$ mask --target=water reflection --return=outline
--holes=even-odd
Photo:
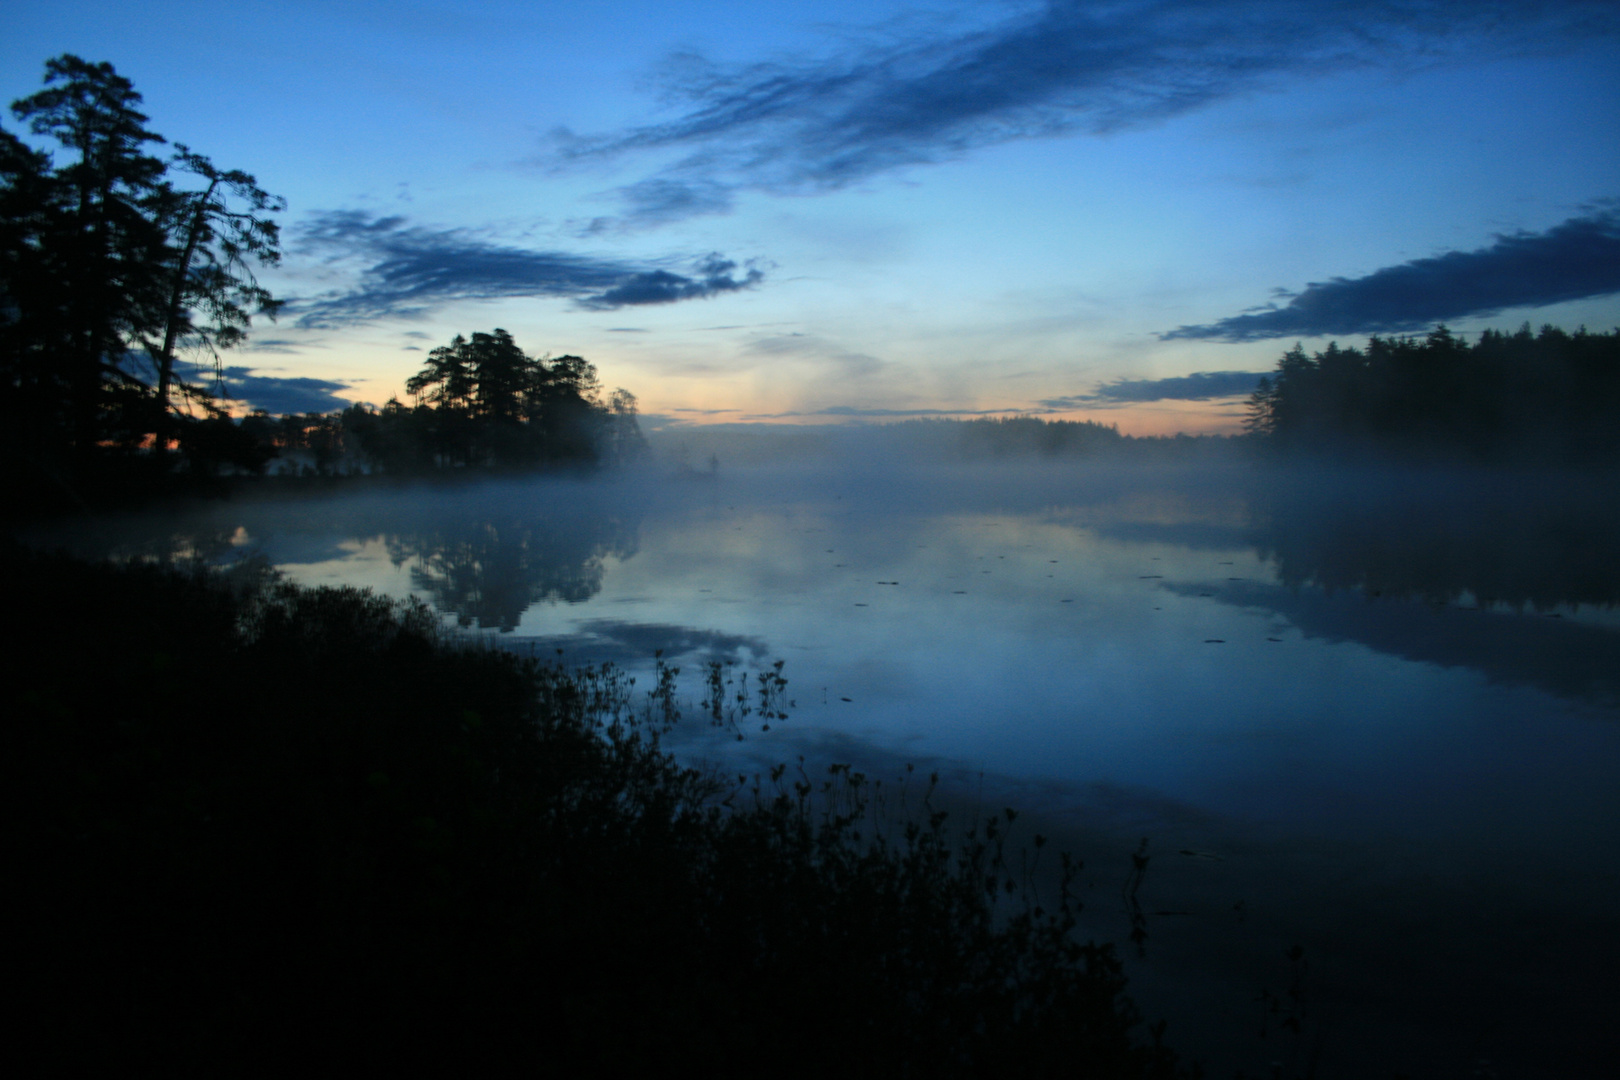
[[[215,505],[184,515],[143,515],[60,528],[34,537],[37,545],[64,548],[82,555],[169,563],[198,562],[215,566],[257,554],[302,584],[358,585],[394,595],[417,594],[463,627],[510,633],[534,605],[548,603],[583,604],[601,591],[607,564],[637,554],[641,512],[636,501],[617,498],[611,489],[579,483],[527,483],[444,490],[414,489],[305,500],[267,500]],[[396,580],[401,570],[409,577],[405,588]],[[379,573],[379,563],[397,572]]]
[[[702,663],[717,662],[724,664],[765,661],[769,651],[762,638],[676,624],[600,618],[581,621],[572,633],[511,638],[504,643],[507,647],[539,657],[561,656],[565,663],[594,665],[606,662],[629,668],[646,662],[648,658],[660,654],[667,660],[694,658]]]
[[[1620,639],[1614,628],[1573,618],[1581,608],[1611,610],[1620,600],[1620,504],[1595,489],[1592,477],[1564,474],[1521,476],[1496,473],[1404,473],[1272,474],[1256,485],[1251,502],[1251,524],[1242,536],[1275,570],[1277,584],[1232,580],[1170,586],[1181,595],[1274,612],[1310,639],[1360,644],[1403,659],[1480,671],[1493,681],[1533,686],[1561,697],[1612,705],[1620,698]],[[1157,526],[1156,535],[1197,549],[1237,543],[1239,529],[1218,535],[1206,527]]]
[[[1238,607],[1263,609],[1282,617],[1305,637],[1329,643],[1355,642],[1389,656],[1446,667],[1464,667],[1480,672],[1493,682],[1532,686],[1560,697],[1609,705],[1620,703],[1620,636],[1615,630],[1551,616],[1524,616],[1472,606],[1390,602],[1352,592],[1280,587],[1248,582],[1201,585],[1172,585],[1167,587],[1182,596],[1205,597]]]
[[[713,483],[616,488],[548,483],[211,508],[188,517],[107,524],[78,550],[222,560],[258,550],[298,582],[354,584],[425,597],[462,625],[500,631],[503,645],[572,662],[649,663],[652,653],[758,665],[785,656],[798,704],[791,721],[739,744],[700,725],[683,725],[682,750],[749,768],[791,760],[865,762],[887,776],[909,761],[957,779],[959,805],[1019,805],[1102,872],[1085,883],[1101,936],[1126,941],[1139,914],[1154,934],[1137,986],[1151,996],[1155,977],[1181,1032],[1212,1016],[1209,1046],[1238,1026],[1219,1010],[1254,997],[1251,959],[1302,941],[1325,980],[1321,1000],[1345,1033],[1329,1057],[1390,1040],[1389,1016],[1416,1015],[1449,1038],[1471,1024],[1538,1026],[1491,1004],[1524,984],[1571,1017],[1612,1011],[1612,979],[1598,969],[1576,974],[1546,941],[1571,927],[1594,957],[1620,937],[1613,913],[1620,827],[1612,808],[1620,739],[1620,511],[1607,478],[1470,473],[1205,469],[975,469],[865,473],[723,473]],[[1144,885],[1129,856],[1149,834],[1155,861]],[[1452,1002],[1445,1016],[1422,1013],[1430,1001]]]
[[[584,602],[601,591],[605,558],[627,559],[637,552],[635,527],[617,516],[588,514],[507,516],[494,520],[424,523],[418,530],[386,533],[386,548],[394,566],[409,563],[412,586],[438,609],[454,616],[459,626],[510,632],[520,625],[525,610],[543,601]]]
[[[1446,473],[1412,470],[1321,474],[1276,472],[1257,481],[1253,503],[1253,543],[1275,565],[1280,582],[1291,587],[1317,585],[1330,592],[1355,588],[1370,597],[1413,599],[1435,604],[1466,602],[1548,611],[1560,606],[1612,607],[1620,602],[1620,500],[1613,496],[1613,477],[1576,474],[1509,474],[1482,471]]]

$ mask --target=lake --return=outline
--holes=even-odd
[[[1264,467],[1034,464],[882,468],[849,462],[598,481],[506,481],[446,488],[368,487],[310,498],[241,499],[176,513],[99,520],[37,534],[33,542],[98,554],[225,561],[256,553],[302,585],[356,585],[433,604],[447,619],[504,647],[570,664],[613,662],[645,677],[658,650],[695,700],[704,663],[746,674],[784,661],[790,719],[714,730],[693,710],[669,743],[681,755],[739,774],[801,759],[812,774],[840,761],[897,785],[908,763],[943,777],[938,801],[960,820],[1013,805],[1026,839],[1039,831],[1083,859],[1084,931],[1120,942],[1143,1013],[1168,1019],[1167,1041],[1207,1062],[1211,1074],[1350,1076],[1577,1076],[1620,1058],[1620,989],[1620,504],[1612,475]],[[1145,850],[1148,870],[1129,893],[1130,854]]]

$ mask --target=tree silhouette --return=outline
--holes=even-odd
[[[157,399],[163,416],[168,414],[177,345],[186,338],[205,347],[218,358],[216,350],[234,346],[244,341],[254,313],[273,316],[282,304],[256,282],[248,259],[272,266],[279,262],[279,229],[274,221],[260,215],[285,209],[284,201],[265,192],[251,175],[237,170],[221,172],[206,158],[177,143],[175,161],[186,172],[207,182],[201,191],[172,192],[168,215],[177,248],[170,277],[161,346],[145,345],[158,367]],[[200,308],[211,321],[198,323],[193,314]],[[233,210],[233,195],[242,208]]]
[[[173,391],[204,405],[209,422],[224,417],[205,392],[179,382],[176,357],[182,346],[214,351],[241,343],[255,314],[273,314],[279,303],[252,277],[250,262],[273,264],[279,255],[277,227],[266,215],[283,207],[245,172],[221,170],[182,144],[169,162],[150,153],[164,138],[147,128],[139,93],[112,66],[65,54],[45,63],[45,89],[12,103],[12,113],[35,135],[56,140],[63,162],[0,130],[0,393],[11,457],[70,493],[87,485],[114,483],[138,463],[148,475],[161,474],[172,463],[165,452],[172,439],[210,444],[216,451],[243,442],[213,423],[207,431],[176,413]],[[176,185],[177,176],[191,177],[202,186]]]
[[[620,388],[603,404],[595,367],[581,357],[532,358],[524,354],[507,331],[497,328],[493,332],[454,337],[449,345],[432,349],[422,370],[408,380],[405,389],[418,400],[413,410],[394,400],[378,414],[354,418],[356,432],[367,452],[389,471],[407,471],[428,461],[440,466],[525,467],[547,464],[629,461],[643,453],[646,447],[635,418],[635,396]]]
[[[1620,453],[1620,331],[1594,335],[1583,328],[1572,334],[1548,325],[1536,335],[1527,324],[1513,335],[1487,330],[1471,345],[1442,325],[1422,338],[1371,338],[1363,350],[1333,344],[1309,357],[1299,345],[1284,354],[1250,399],[1246,428],[1271,446],[1288,451],[1373,453],[1458,458],[1484,461],[1533,460],[1546,461],[1611,460]]]
[[[142,98],[108,63],[92,64],[67,53],[46,63],[46,89],[14,103],[11,111],[37,135],[52,136],[75,159],[53,172],[44,170],[20,184],[7,177],[9,189],[30,188],[37,200],[22,243],[37,250],[32,269],[42,276],[26,297],[43,305],[28,322],[41,339],[31,343],[29,362],[53,369],[33,372],[35,387],[62,397],[66,441],[81,472],[107,432],[105,411],[134,404],[116,390],[129,390],[132,377],[119,366],[128,342],[161,323],[162,289],[156,270],[166,262],[164,163],[144,148],[164,140],[144,126],[148,118],[136,108]]]

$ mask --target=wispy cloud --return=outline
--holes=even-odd
[[[287,339],[257,338],[251,340],[244,350],[251,353],[268,354],[301,355],[306,344]]]
[[[759,337],[749,341],[744,350],[749,355],[772,357],[788,357],[835,365],[843,377],[860,377],[874,374],[886,366],[885,361],[869,354],[845,348],[837,343],[813,334],[790,332]]]
[[[337,262],[357,259],[361,265],[356,286],[292,304],[301,328],[326,328],[421,315],[450,302],[518,297],[566,298],[582,309],[603,310],[711,297],[757,286],[763,279],[763,271],[752,264],[739,273],[738,264],[714,254],[684,262],[690,273],[678,273],[663,267],[556,251],[533,250],[494,243],[464,229],[435,229],[411,223],[401,216],[377,217],[361,211],[335,211],[318,215],[299,229],[294,246],[300,253]]]
[[[1044,399],[1039,404],[1049,409],[1056,410],[1119,405],[1166,400],[1204,401],[1251,394],[1255,389],[1263,373],[1236,371],[1196,373],[1184,376],[1144,380],[1119,380],[1099,385],[1092,393]]]
[[[615,194],[627,211],[622,217],[603,216],[592,219],[582,231],[586,235],[622,231],[625,227],[660,224],[703,215],[730,211],[734,201],[733,192],[727,184],[711,180],[664,176],[650,178],[621,188]]]
[[[1544,232],[1498,235],[1491,246],[1468,252],[1452,252],[1380,269],[1364,277],[1309,284],[1285,305],[1229,317],[1211,324],[1183,326],[1159,336],[1164,339],[1200,339],[1239,342],[1291,337],[1410,332],[1426,329],[1443,320],[1489,315],[1514,307],[1536,307],[1620,292],[1620,210],[1604,208],[1568,220]]]
[[[1441,56],[1546,50],[1620,31],[1620,13],[1609,0],[1466,0],[1132,0],[1103,4],[1082,0],[1047,0],[1033,7],[1022,3],[1000,24],[967,32],[876,37],[833,57],[724,67],[687,54],[671,65],[663,90],[680,108],[669,120],[593,137],[558,130],[553,161],[563,162],[675,148],[686,156],[617,192],[625,211],[619,223],[649,225],[729,208],[738,189],[798,192],[833,189],[899,168],[950,159],[982,146],[1016,139],[1074,133],[1104,133],[1149,124],[1290,78],[1357,66],[1413,64]]]

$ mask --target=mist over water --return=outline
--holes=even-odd
[[[1319,1076],[1473,1068],[1477,1058],[1513,1063],[1512,1075],[1558,1075],[1612,1045],[1603,1018],[1620,1012],[1608,965],[1620,957],[1620,820],[1614,798],[1620,767],[1620,520],[1610,476],[1577,473],[1257,468],[1245,462],[902,464],[882,460],[856,440],[820,457],[707,471],[701,454],[689,468],[602,481],[532,480],[217,504],[181,515],[113,519],[34,539],[89,554],[227,560],[258,553],[297,583],[358,585],[430,602],[449,621],[515,650],[568,663],[610,662],[644,673],[660,650],[695,698],[700,664],[717,660],[747,672],[784,659],[791,719],[737,741],[694,720],[676,733],[677,752],[739,773],[803,757],[809,770],[848,760],[877,777],[897,777],[906,761],[943,773],[952,807],[1018,805],[1040,830],[1087,860],[1087,931],[1123,941],[1132,925],[1119,891],[1141,836],[1153,858],[1141,890],[1148,941],[1132,977],[1145,1012],[1171,1018],[1170,1041],[1208,1059],[1212,1075],[1314,1053]],[[1294,943],[1311,967],[1297,1034],[1258,995],[1287,996]]]

